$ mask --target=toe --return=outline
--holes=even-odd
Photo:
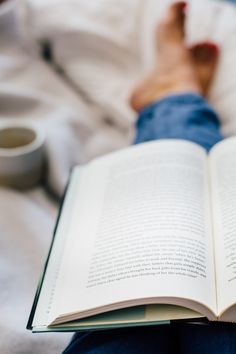
[[[195,62],[201,64],[201,63],[204,64],[215,62],[217,59],[219,50],[216,44],[209,42],[203,42],[205,43],[200,43],[193,46],[191,49],[192,56]]]
[[[187,3],[183,1],[182,2],[178,2],[174,3],[170,6],[169,11],[167,17],[172,25],[177,27],[183,34],[184,32],[184,26],[185,22],[186,12]]]
[[[211,83],[213,79],[218,60],[219,52],[217,45],[213,43],[209,42],[206,42],[197,44],[190,48],[191,53],[193,62],[195,69],[203,94],[207,96]]]
[[[166,15],[163,19],[159,24],[157,28],[157,36],[159,41],[162,42],[182,42],[184,38],[185,32],[184,34],[185,18],[185,10],[187,5],[186,2],[176,2],[170,6]]]

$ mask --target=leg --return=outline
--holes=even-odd
[[[209,150],[215,143],[219,142],[222,138],[219,127],[219,122],[216,114],[204,99],[199,94],[187,93],[186,94],[182,94],[165,97],[143,109],[140,113],[137,123],[137,133],[135,143],[139,143],[151,140],[172,138],[189,140],[198,144]]]
[[[236,354],[236,329],[235,325],[229,324],[217,323],[213,323],[209,325],[187,324],[175,324],[172,326],[177,338],[178,338],[176,345],[179,353],[184,354]]]
[[[159,57],[150,75],[137,86],[132,95],[130,101],[131,105],[139,114],[139,118],[137,122],[137,134],[135,143],[158,139],[168,138],[185,139],[198,143],[208,150],[216,143],[222,139],[219,127],[219,121],[217,115],[203,97],[207,95],[211,83],[214,75],[218,57],[218,51],[216,46],[211,43],[204,43],[196,45],[189,50],[184,43],[184,20],[185,16],[183,11],[184,3],[180,3],[172,5],[168,14],[157,29],[157,38]]]
[[[174,354],[175,352],[173,348],[174,343],[171,339],[172,333],[171,334],[172,329],[169,325],[159,326],[138,328],[115,330],[86,333],[77,333],[73,338],[71,342],[63,354],[137,354]]]

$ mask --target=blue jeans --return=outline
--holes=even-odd
[[[206,101],[199,95],[195,94],[181,94],[169,96],[145,108],[140,114],[137,123],[137,131],[135,143],[139,143],[152,140],[171,138],[188,140],[195,142],[208,150],[216,143],[223,139],[220,130],[220,126],[218,118],[216,114]]]
[[[63,353],[68,354],[174,354],[236,354],[236,328],[234,325],[218,323],[212,323],[208,325],[192,324],[182,322],[176,323],[176,322],[169,325],[164,325],[127,329],[121,329],[105,331],[85,333],[76,333],[71,342]],[[219,129],[219,121],[217,115],[201,96],[194,94],[183,94],[170,96],[152,104],[141,112],[137,122],[137,135],[135,141],[136,144],[146,141],[165,138],[176,138],[189,140],[199,144],[208,150],[216,143],[223,139]]]

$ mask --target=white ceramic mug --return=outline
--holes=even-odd
[[[31,125],[12,123],[13,124],[7,123],[0,126],[0,185],[8,186],[22,189],[32,187],[41,180],[43,174],[44,164],[44,144],[45,138],[43,132],[39,129]]]

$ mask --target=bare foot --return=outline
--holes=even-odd
[[[215,71],[218,60],[219,55],[218,47],[213,43],[209,42],[200,43],[195,45],[190,49],[192,54],[193,63],[195,67],[196,74],[204,96],[207,96]]]
[[[184,32],[185,12],[186,2],[179,2],[171,5],[166,16],[157,28],[156,40],[157,38],[157,49],[159,53],[158,60],[153,71],[134,91],[131,97],[130,102],[131,106],[134,110],[139,111],[147,105],[169,94],[188,92],[203,93],[195,70],[191,53],[184,43]]]

